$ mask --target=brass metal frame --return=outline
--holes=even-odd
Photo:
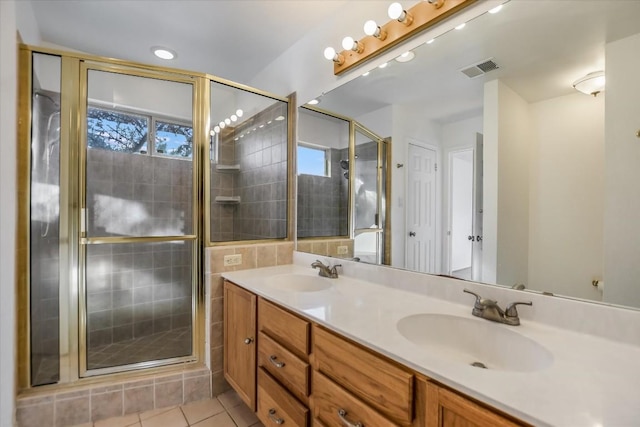
[[[344,60],[339,63],[334,61],[334,75],[340,75],[364,62],[376,57],[414,36],[471,5],[478,0],[445,0],[443,5],[439,3],[434,5],[422,0],[406,12],[413,18],[410,24],[402,23],[396,20],[392,20],[381,26],[381,31],[386,33],[387,37],[382,40],[373,36],[366,36],[358,41],[364,46],[361,53],[351,50],[344,50],[337,55]]]
[[[163,67],[48,48],[19,45],[18,152],[18,220],[17,241],[18,346],[18,388],[21,393],[38,393],[42,390],[65,389],[80,384],[98,383],[106,379],[121,378],[170,371],[176,369],[176,363],[200,365],[205,359],[205,322],[204,249],[208,241],[207,224],[204,220],[210,210],[205,202],[209,188],[205,161],[208,157],[208,144],[210,124],[210,82],[215,82],[288,103],[288,181],[292,183],[295,133],[295,94],[283,97],[208,74]],[[86,117],[87,99],[87,70],[103,71],[191,84],[193,93],[193,206],[193,234],[178,236],[108,237],[88,237],[80,228],[85,207],[86,171],[86,123],[81,118]],[[122,243],[146,243],[163,241],[193,241],[193,278],[193,342],[192,355],[188,356],[110,368],[86,370],[86,331],[83,258],[87,245]],[[30,388],[29,247],[31,96],[32,56],[35,52],[61,57],[61,123],[60,254],[60,283],[69,284],[60,294],[61,332],[60,361],[60,383]],[[288,241],[294,240],[294,185],[288,184],[288,223],[286,239],[228,242],[234,245],[243,244]],[[137,373],[129,370],[145,368]],[[97,377],[103,374],[110,374],[106,377]]]

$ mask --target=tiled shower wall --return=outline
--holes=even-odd
[[[331,148],[330,177],[303,174],[298,176],[297,204],[298,208],[297,219],[297,237],[315,237],[344,236],[348,234],[348,185],[349,181],[344,174],[350,172],[340,167],[340,161],[349,159],[348,148],[339,150]]]
[[[219,164],[240,165],[237,171],[217,171],[213,169],[211,182],[212,188],[211,229],[212,241],[249,240],[280,238],[286,237],[287,183],[287,120],[275,120],[277,116],[287,117],[287,104],[278,103],[250,118],[231,131],[228,129],[220,134],[219,151]],[[240,196],[240,204],[215,203],[214,199],[216,195],[223,196]],[[244,133],[243,139],[238,137]],[[247,129],[252,131],[246,134]]]
[[[191,274],[192,242],[168,242],[160,243],[87,245],[87,291],[88,351],[94,348],[180,328],[189,327],[191,323]],[[141,154],[130,154],[97,149],[88,149],[87,181],[88,233],[90,237],[103,236],[183,235],[192,233],[192,163],[186,160],[157,157]]]

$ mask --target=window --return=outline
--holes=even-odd
[[[304,174],[328,177],[329,176],[329,149],[324,147],[305,145],[299,142],[297,150],[298,175]]]
[[[193,145],[193,130],[191,126],[163,121],[155,120],[155,135],[154,154],[160,154],[174,157],[191,158]]]
[[[133,153],[137,152],[146,153],[147,149],[149,126],[149,117],[136,115],[113,110],[93,107],[89,107],[87,111],[87,135],[89,147],[121,152],[126,152]]]
[[[181,158],[192,158],[193,144],[193,129],[190,125],[152,117],[139,115],[127,112],[105,108],[89,107],[87,111],[87,138],[89,147],[113,151],[145,154],[149,152],[153,155],[167,156]],[[151,151],[148,145],[149,140],[153,142]]]

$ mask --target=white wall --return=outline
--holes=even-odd
[[[470,268],[472,263],[471,250],[471,244],[467,237],[473,234],[472,226],[473,214],[473,151],[471,149],[451,154],[451,248],[451,271],[453,271]]]
[[[349,147],[349,123],[345,121],[328,116],[313,112],[308,112],[302,109],[298,109],[298,141],[321,145],[328,148],[339,149],[344,149]]]
[[[16,366],[16,326],[15,322],[16,310],[15,277],[16,175],[17,74],[15,1],[11,0],[2,0],[0,4],[0,127],[0,186],[0,257],[0,328],[0,389],[0,426],[7,427],[14,425]]]
[[[393,136],[393,107],[390,105],[361,116],[353,118],[358,122],[382,138],[391,137]]]
[[[528,262],[529,212],[529,156],[531,133],[529,106],[520,96],[498,79],[485,84],[484,123],[484,203],[483,224],[483,281],[508,285],[527,282]]]
[[[604,262],[604,275],[605,285],[603,299],[607,302],[640,307],[640,227],[637,227],[640,209],[640,140],[635,134],[640,128],[640,105],[638,97],[640,86],[638,75],[640,68],[640,33],[630,37],[608,44],[605,51],[607,82],[605,104],[605,171]]]
[[[604,191],[604,109],[606,92],[595,97],[577,93],[531,104],[533,139],[530,161],[531,170],[529,233],[529,277],[526,287],[593,300],[601,300],[601,294],[590,282],[595,279],[602,279],[603,251]]]

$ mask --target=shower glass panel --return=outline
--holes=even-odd
[[[85,367],[88,374],[113,372],[134,367],[159,365],[193,355],[194,289],[197,253],[196,227],[194,223],[193,84],[96,69],[87,69],[86,132],[85,160],[84,233],[80,255],[84,263],[84,315]]]
[[[298,238],[313,237],[348,236],[349,232],[348,212],[349,208],[349,153],[350,125],[349,121],[306,108],[299,108],[299,119],[297,154],[297,192],[297,234]]]
[[[375,138],[363,129],[356,125],[355,136],[355,164],[353,169],[354,187],[354,256],[365,262],[381,264],[383,260],[384,252],[384,216],[383,203],[384,199],[383,170],[384,158],[382,149],[384,142],[380,139]]]
[[[60,116],[61,60],[59,56],[35,53],[31,56],[33,63],[32,86],[31,166],[30,246],[30,310],[31,386],[57,383],[60,377],[60,344],[59,325],[60,321],[59,274],[60,259],[59,252],[60,230],[59,226],[60,198]]]
[[[211,81],[211,135],[209,155],[210,199],[209,230],[209,242],[286,238],[287,234],[287,206],[288,102]]]
[[[88,245],[87,250],[86,286],[87,290],[87,369],[98,369],[191,355],[192,344],[192,241],[174,241],[174,242]]]
[[[87,237],[124,236],[176,236],[193,234],[192,213],[193,198],[192,125],[192,85],[149,78],[94,70],[89,70],[88,81],[86,180],[86,205]]]

